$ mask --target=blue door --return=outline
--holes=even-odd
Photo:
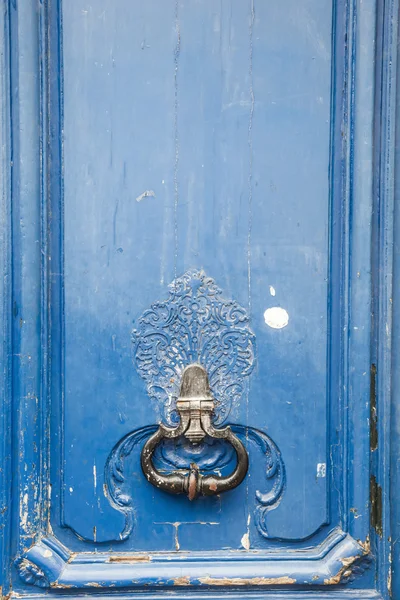
[[[16,596],[144,593],[215,597],[221,593],[286,598],[389,598],[392,584],[389,472],[391,249],[395,86],[396,6],[367,0],[95,0],[4,0],[2,17],[3,203],[4,408],[2,418],[3,593]]]

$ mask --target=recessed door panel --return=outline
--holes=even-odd
[[[226,300],[235,300],[245,312],[255,339],[254,366],[242,393],[229,392],[223,421],[256,427],[272,436],[282,453],[287,477],[279,507],[268,515],[268,533],[255,525],[256,491],[267,492],[265,454],[249,440],[251,468],[242,486],[218,498],[202,498],[193,503],[155,491],[142,477],[137,456],[130,456],[131,482],[123,492],[130,494],[136,523],[124,546],[133,550],[199,550],[249,547],[268,548],[269,538],[304,539],[327,523],[327,458],[328,290],[330,213],[329,156],[330,150],[332,54],[332,7],[330,2],[276,3],[204,2],[95,3],[76,2],[63,5],[64,115],[64,275],[65,405],[63,509],[64,523],[88,541],[119,541],[122,514],[113,510],[104,494],[106,460],[115,443],[129,432],[161,420],[164,408],[149,394],[134,364],[131,334],[143,312],[157,301],[173,303],[173,282],[194,269],[213,279]],[[241,385],[242,374],[239,368],[231,383]]]

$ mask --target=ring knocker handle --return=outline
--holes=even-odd
[[[186,494],[191,501],[200,495],[213,495],[236,488],[245,478],[248,468],[248,454],[243,444],[228,426],[222,429],[217,429],[212,426],[211,418],[214,408],[214,400],[210,391],[207,372],[201,365],[191,364],[183,372],[179,398],[176,405],[180,416],[180,422],[176,428],[171,428],[161,424],[158,429],[146,442],[141,452],[141,464],[143,472],[149,482],[156,487],[173,494]],[[152,457],[156,447],[163,438],[173,439],[183,435],[193,443],[198,443],[207,435],[212,438],[225,439],[234,447],[237,457],[237,464],[235,470],[229,475],[220,477],[213,475],[202,475],[196,464],[192,463],[189,470],[180,470],[167,474],[162,473],[155,468],[152,461]]]

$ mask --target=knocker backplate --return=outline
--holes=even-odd
[[[192,270],[177,279],[169,285],[169,296],[167,300],[155,302],[139,319],[137,329],[133,331],[133,360],[139,374],[145,380],[148,396],[167,425],[176,422],[176,404],[182,372],[190,363],[198,363],[204,366],[208,374],[211,389],[216,399],[215,425],[224,424],[237,406],[245,401],[248,390],[248,379],[254,367],[255,357],[255,337],[249,326],[249,318],[244,309],[236,301],[224,299],[214,280],[201,271]]]

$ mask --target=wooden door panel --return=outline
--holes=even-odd
[[[191,269],[202,270],[216,282],[227,299],[235,299],[250,315],[257,346],[257,367],[250,379],[250,388],[229,407],[228,421],[258,425],[272,433],[284,456],[288,482],[279,510],[269,515],[268,535],[260,536],[254,523],[255,491],[249,482],[228,496],[191,505],[181,498],[159,496],[136,475],[131,493],[137,523],[125,549],[144,550],[196,550],[241,548],[244,534],[255,547],[266,547],[270,538],[300,539],[307,538],[327,522],[326,450],[329,425],[327,386],[330,204],[329,167],[331,114],[332,40],[332,7],[330,2],[284,3],[251,5],[242,2],[200,3],[148,2],[145,7],[136,2],[63,4],[64,253],[64,459],[63,504],[64,524],[89,541],[119,540],[121,515],[112,511],[104,494],[104,466],[111,448],[126,434],[162,418],[162,408],[150,400],[132,365],[131,333],[141,313],[154,302],[168,300],[168,284]],[[278,305],[289,313],[290,326],[278,331],[265,323],[264,311]],[[251,457],[257,482],[263,476],[265,458],[256,447]]]

